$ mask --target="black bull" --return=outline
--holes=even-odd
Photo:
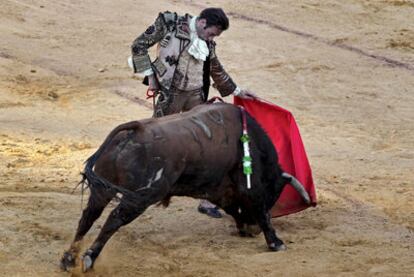
[[[83,212],[74,240],[69,250],[65,252],[61,261],[61,267],[65,270],[75,265],[75,259],[78,253],[79,243],[106,206],[118,194],[122,194],[119,204],[110,214],[99,235],[92,245],[82,257],[83,271],[90,269],[107,241],[120,227],[129,223],[145,211],[150,205],[160,202],[166,204],[172,196],[187,196],[206,199],[220,207],[235,219],[237,227],[241,235],[246,235],[247,230],[246,226],[257,224],[263,232],[269,249],[277,251],[285,249],[283,242],[277,237],[271,224],[269,211],[277,200],[286,184],[291,183],[301,194],[305,201],[309,202],[309,197],[306,192],[293,176],[283,172],[278,163],[277,154],[272,143],[264,131],[252,117],[246,112],[247,127],[250,138],[250,148],[253,172],[251,176],[252,187],[248,190],[242,164],[243,148],[240,138],[242,134],[242,110],[234,105],[221,103],[199,106],[188,112],[161,118],[130,122],[119,126],[112,131],[97,151],[86,162],[83,181],[87,184],[91,192],[87,206]]]

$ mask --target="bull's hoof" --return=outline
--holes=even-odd
[[[283,251],[287,250],[287,249],[286,245],[282,243],[280,244],[274,243],[270,243],[268,246],[268,248],[272,251]]]
[[[82,260],[82,270],[84,273],[92,269],[94,261],[91,255],[93,251],[89,250],[83,255]]]
[[[75,257],[71,252],[67,251],[63,254],[63,256],[60,262],[60,268],[65,271],[67,271],[75,266],[75,262],[76,258]]]

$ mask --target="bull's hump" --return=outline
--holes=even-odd
[[[200,118],[196,116],[194,116],[190,118],[191,123],[192,122],[203,131],[206,136],[210,139],[212,138],[212,133],[208,125]]]

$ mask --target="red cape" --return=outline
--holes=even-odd
[[[311,170],[304,147],[297,125],[293,116],[290,112],[278,106],[260,99],[250,100],[234,97],[234,104],[244,107],[255,120],[259,123],[269,136],[277,151],[280,165],[284,171],[296,177],[302,183],[309,194],[311,200],[312,206],[316,206],[316,194],[312,176]],[[302,199],[298,193],[294,190],[292,186],[288,185],[284,189],[280,197],[271,211],[273,217],[283,216],[292,213],[298,212],[309,207]]]

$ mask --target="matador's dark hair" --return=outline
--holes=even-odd
[[[216,26],[220,27],[222,31],[227,30],[229,27],[229,20],[224,11],[220,8],[207,8],[203,10],[202,10],[199,16],[199,19],[206,19],[206,24],[205,28],[212,26]]]

